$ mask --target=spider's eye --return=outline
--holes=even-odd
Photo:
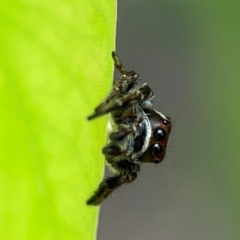
[[[165,119],[161,122],[165,125],[168,125],[170,121],[166,119]]]
[[[156,143],[152,145],[151,146],[151,153],[153,157],[159,157],[163,151],[163,148],[160,144]]]
[[[161,141],[165,139],[167,135],[164,129],[160,128],[156,128],[158,129],[155,129],[154,134],[154,138],[159,141]]]

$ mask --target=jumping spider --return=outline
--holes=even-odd
[[[164,157],[169,136],[171,129],[171,123],[170,119],[154,109],[152,105],[153,92],[147,83],[138,83],[139,75],[133,71],[127,71],[120,62],[116,52],[112,52],[112,56],[115,66],[122,75],[115,83],[106,99],[97,106],[92,115],[88,116],[88,121],[110,112],[111,116],[110,123],[112,128],[108,136],[108,143],[103,147],[102,152],[105,156],[106,162],[113,171],[114,175],[106,178],[100,183],[96,191],[87,201],[87,205],[98,205],[114,191],[118,187],[125,183],[130,183],[136,179],[140,169],[140,163],[145,162],[158,163],[162,161]]]

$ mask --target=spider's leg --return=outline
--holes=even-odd
[[[87,202],[88,205],[98,205],[116,189],[120,186],[125,183],[129,183],[136,179],[137,174],[140,170],[140,163],[137,158],[132,159],[132,155],[134,152],[135,143],[134,138],[135,136],[140,134],[138,125],[141,124],[142,119],[136,118],[135,122],[128,124],[121,124],[118,130],[111,133],[109,137],[110,141],[102,150],[102,151],[109,166],[116,174],[103,180],[91,198]]]
[[[103,147],[102,152],[105,156],[106,161],[110,164],[121,161],[122,159],[126,159],[132,162],[135,160],[134,157],[135,150],[136,146],[135,147],[136,143],[135,138],[139,137],[141,134],[143,129],[141,126],[143,120],[139,114],[135,119],[134,122],[126,124],[120,124],[118,129],[110,133],[109,138],[110,142],[105,146]]]
[[[136,179],[137,178],[137,174],[140,170],[140,166],[139,164],[131,163],[126,160],[120,162],[115,164],[112,167],[116,169],[119,173],[111,177],[105,178],[99,185],[97,189],[91,197],[87,200],[87,204],[90,205],[98,205],[102,203],[112,192],[123,184],[126,183],[130,183]]]
[[[135,180],[137,176],[137,173],[135,172],[133,173],[128,175],[128,177],[122,178],[121,175],[117,175],[112,177],[109,177],[103,180],[99,185],[97,189],[94,193],[87,201],[87,205],[98,205],[102,203],[112,192],[120,186],[125,183],[129,183]]]
[[[124,75],[116,82],[111,91],[104,101],[99,104],[94,110],[94,113],[89,116],[88,115],[88,120],[90,120],[105,114],[109,112],[109,111],[104,110],[107,109],[109,105],[113,102],[120,98],[121,98],[122,95],[128,94],[128,91],[135,85],[139,75],[132,71],[130,72],[128,72],[127,75]]]
[[[112,141],[120,141],[124,140],[124,138],[130,134],[135,137],[136,136],[141,134],[140,130],[139,126],[140,127],[143,121],[143,119],[139,113],[139,115],[135,115],[134,114],[134,119],[131,119],[131,122],[128,121],[130,121],[129,117],[133,117],[131,114],[133,114],[131,111],[128,115],[127,113],[124,119],[123,117],[120,124],[119,122],[119,127],[115,130],[110,133],[109,138]]]
[[[89,120],[108,113],[111,112],[121,109],[126,109],[130,106],[136,103],[144,101],[153,97],[153,93],[149,86],[145,83],[146,84],[142,84],[138,89],[137,87],[134,91],[130,92],[123,96],[115,99],[111,102],[100,109],[95,109],[95,112],[87,118],[89,119]],[[114,113],[113,116],[114,118]]]
[[[126,75],[128,71],[126,70],[120,61],[118,57],[116,52],[114,51],[112,51],[112,56],[114,63],[115,67],[117,68],[120,73],[124,75],[125,73]]]
[[[116,99],[109,104],[104,110],[105,113],[112,112],[116,110],[124,108],[125,109],[126,109],[132,105],[138,103],[140,103],[148,99],[151,99],[153,95],[153,93],[150,87],[145,83],[139,87],[132,91],[128,93],[123,96]]]
[[[124,158],[129,159],[127,160],[131,161],[131,154],[133,150],[133,145],[132,147],[132,151],[129,145],[129,151],[125,149],[121,149],[117,144],[114,144],[114,142],[111,142],[104,147],[103,146],[102,152],[105,156],[105,158],[108,163],[117,162],[121,161]]]
[[[103,101],[94,109],[94,113],[92,115],[88,116],[88,120],[90,120],[97,117],[102,115],[105,114],[104,110],[106,106],[112,102],[114,100],[118,98],[122,95],[127,94],[136,83],[139,77],[139,75],[133,71],[128,71],[124,68],[117,55],[116,52],[112,52],[112,59],[113,57],[115,67],[119,70],[122,75],[116,82],[113,86],[111,91],[104,101]]]

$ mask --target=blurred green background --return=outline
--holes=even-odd
[[[155,92],[154,107],[173,119],[173,126],[166,158],[160,165],[143,164],[139,178],[132,184],[124,186],[115,193],[104,203],[101,210],[98,236],[100,240],[112,239],[117,240],[128,239],[147,240],[197,240],[208,239],[215,240],[240,240],[240,147],[240,120],[240,1],[225,1],[217,0],[207,1],[201,0],[197,1],[155,0],[150,1],[140,0],[120,0],[118,4],[117,50],[126,67],[140,73],[143,82],[148,82]]]
[[[108,0],[52,1],[13,0],[9,1],[1,0],[0,5],[0,179],[0,239],[9,240],[42,239],[69,239],[90,240],[94,239],[98,212],[98,208],[91,208],[86,206],[85,201],[95,189],[102,176],[104,163],[101,153],[101,147],[104,143],[106,135],[105,131],[106,117],[91,123],[86,121],[86,117],[106,94],[110,87],[113,73],[113,64],[110,56],[115,44],[116,12],[116,2]]]

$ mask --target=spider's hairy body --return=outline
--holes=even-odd
[[[154,95],[147,83],[138,83],[139,75],[132,71],[127,71],[120,62],[115,52],[112,55],[115,66],[121,73],[121,77],[117,80],[107,98],[95,108],[94,113],[87,118],[90,120],[105,114],[110,113],[110,119],[111,131],[109,132],[107,144],[103,147],[102,152],[105,156],[106,164],[113,170],[114,175],[103,180],[93,195],[87,201],[87,205],[99,205],[114,190],[125,183],[129,183],[135,180],[140,170],[140,164],[143,162],[152,162],[157,163],[162,161],[164,157],[169,134],[171,130],[171,124],[170,119],[152,108],[152,99]]]

